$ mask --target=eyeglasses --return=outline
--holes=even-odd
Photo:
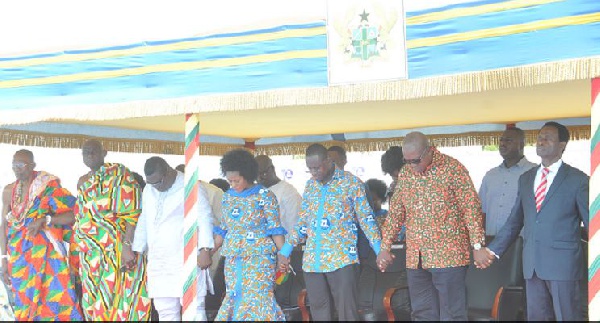
[[[18,162],[13,162],[12,164],[12,168],[16,168],[21,169],[26,167],[26,166],[31,164],[32,163]]]
[[[152,183],[148,182],[146,183],[149,185],[154,186],[152,187],[157,187],[162,185],[165,179],[166,175],[166,174],[167,173],[163,174],[161,180],[157,182]]]
[[[407,164],[416,164],[414,165],[421,163],[421,162],[425,155],[429,150],[430,147],[426,147],[422,153],[421,154],[419,158],[415,159],[403,159],[404,163]]]

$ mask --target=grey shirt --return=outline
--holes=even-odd
[[[537,165],[529,161],[524,156],[519,162],[512,167],[508,168],[502,163],[498,166],[491,169],[486,173],[482,181],[479,193],[483,211],[486,215],[486,235],[496,235],[505,223],[509,216],[516,199],[518,191],[518,180],[521,175],[528,170]]]

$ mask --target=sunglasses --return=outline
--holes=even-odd
[[[403,159],[404,163],[407,164],[420,164],[425,155],[429,150],[430,147],[426,147],[421,154],[419,158],[415,159]]]
[[[12,168],[16,168],[21,169],[26,167],[26,166],[31,164],[32,163],[19,162],[16,162],[12,163]]]

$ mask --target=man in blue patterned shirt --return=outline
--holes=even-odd
[[[328,157],[327,150],[322,144],[313,144],[306,149],[306,164],[312,177],[306,184],[298,222],[288,237],[280,252],[283,257],[289,257],[294,245],[306,241],[306,247],[303,258],[303,268],[307,292],[311,304],[310,308],[312,319],[330,321],[332,317],[330,295],[336,307],[339,320],[354,321],[359,319],[357,308],[357,282],[358,274],[357,231],[360,226],[369,240],[372,248],[378,255],[380,248],[381,236],[365,193],[364,184],[356,177],[336,167],[332,160]]]

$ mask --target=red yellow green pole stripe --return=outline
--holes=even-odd
[[[184,183],[185,187],[184,216],[184,264],[183,269],[186,276],[183,288],[182,315],[182,321],[191,321],[195,320],[198,305],[196,297],[198,288],[197,265],[198,230],[197,226],[198,202],[198,191],[199,187],[198,180],[199,152],[199,120],[197,114],[186,114],[185,131],[185,164]]]
[[[590,321],[596,321],[600,320],[600,252],[600,168],[599,170],[600,161],[600,78],[592,79],[592,96],[591,127],[593,134],[591,141],[591,165],[590,188],[589,232],[588,255],[588,298],[589,304],[588,308]]]

